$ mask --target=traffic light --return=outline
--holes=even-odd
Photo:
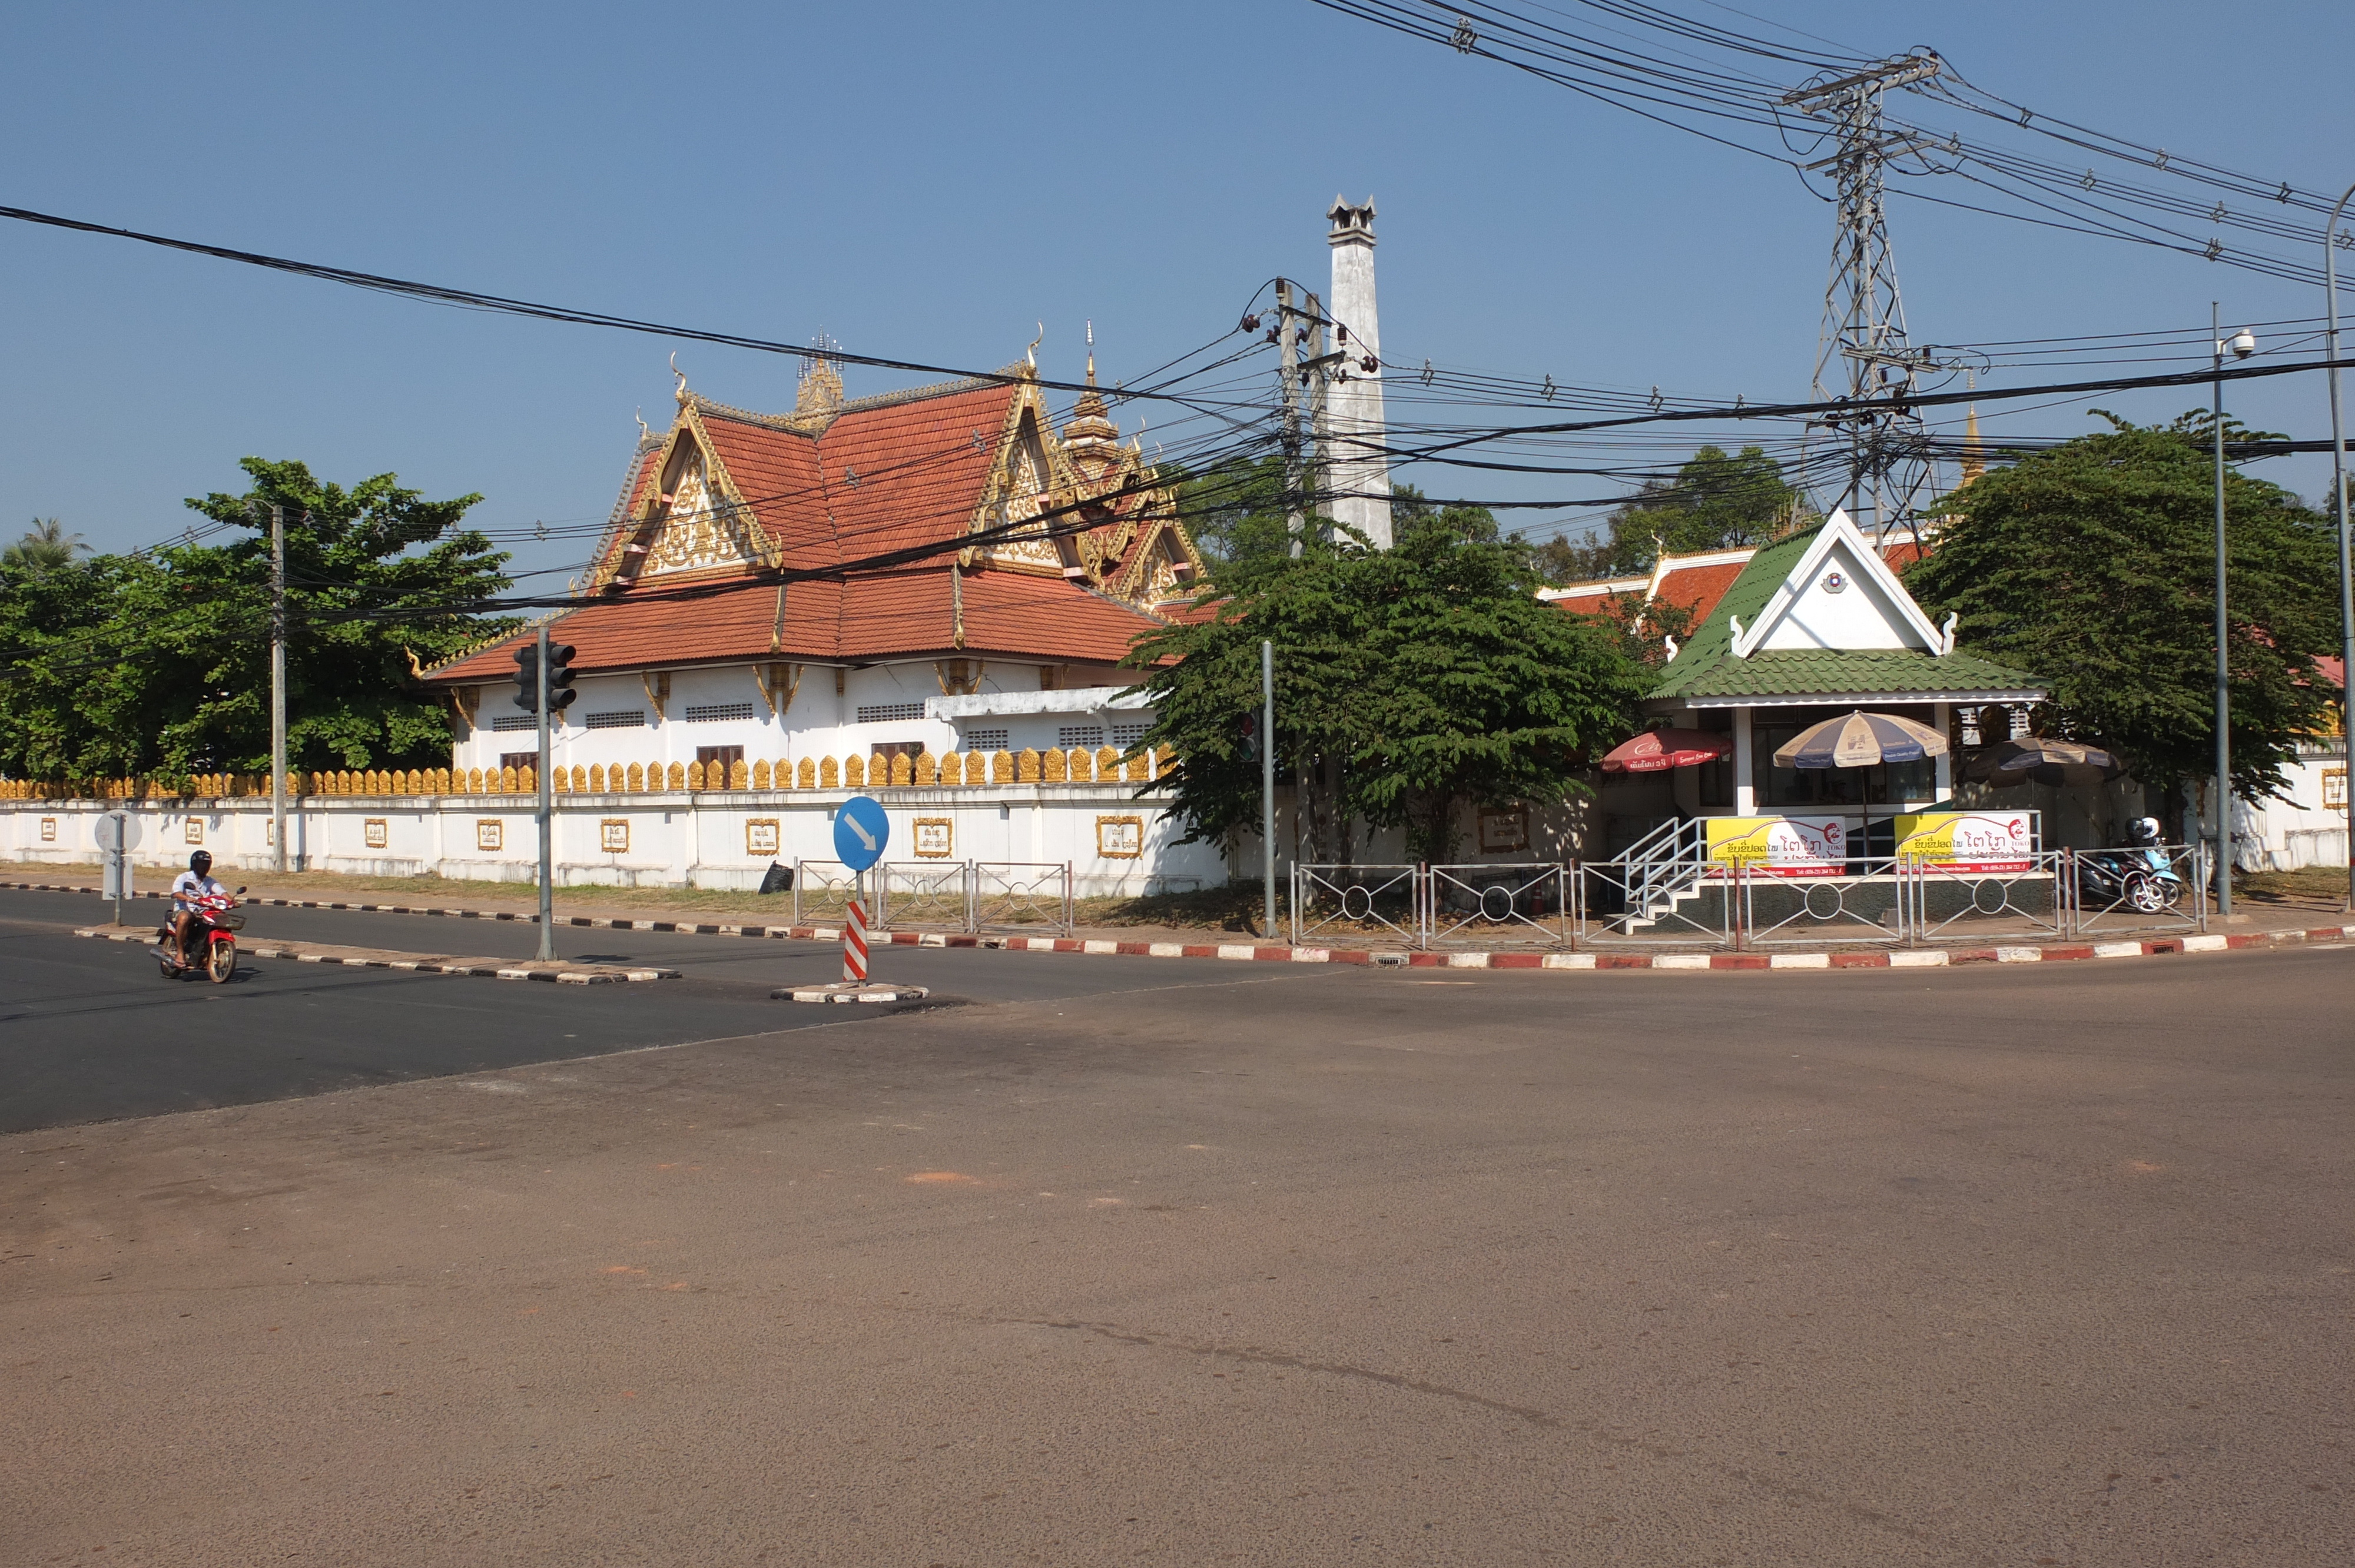
[[[559,713],[572,703],[579,694],[574,688],[575,674],[570,666],[577,651],[572,645],[551,643],[549,647],[547,677],[549,709],[551,713]]]
[[[1245,717],[1242,724],[1241,751],[1242,758],[1256,763],[1261,758],[1261,715],[1254,711]]]
[[[547,676],[550,714],[560,712],[578,697],[573,686],[575,675],[570,665],[577,652],[572,645],[550,643]],[[523,644],[515,651],[517,693],[513,699],[515,705],[527,713],[538,713],[539,683],[538,650],[536,641]]]
[[[538,709],[538,652],[536,641],[525,642],[515,651],[514,659],[517,668],[516,676],[517,693],[513,699],[514,705],[527,713],[537,713]]]

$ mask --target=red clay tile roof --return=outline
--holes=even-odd
[[[584,673],[778,659],[858,663],[904,656],[970,654],[1030,656],[1055,662],[1113,662],[1125,655],[1135,638],[1163,624],[1155,618],[1063,579],[1005,571],[971,571],[953,588],[953,567],[945,564],[904,571],[858,575],[846,581],[803,581],[786,587],[781,631],[778,587],[765,582],[720,587],[688,599],[657,599],[658,587],[587,603],[550,623],[551,637],[576,647],[575,668]],[[517,636],[483,648],[428,676],[434,684],[464,684],[504,678],[512,673]],[[954,642],[956,599],[963,598],[964,644]]]
[[[1661,580],[1656,598],[1662,602],[1689,609],[1694,628],[1704,622],[1734,580],[1738,578],[1746,562],[1731,562],[1690,567],[1671,566]]]
[[[851,662],[962,652],[1035,657],[1051,662],[1114,662],[1126,654],[1134,639],[1167,622],[1066,578],[986,567],[961,574],[946,553],[907,567],[855,573],[843,581],[796,581],[781,591],[773,581],[652,575],[617,594],[588,598],[551,624],[552,634],[578,649],[574,666],[585,673],[773,659]],[[1010,383],[960,384],[855,402],[814,418],[757,416],[691,397],[688,403],[717,459],[788,570],[820,570],[900,549],[954,541],[966,531],[985,496],[1020,387]],[[511,637],[429,673],[432,684],[462,684],[502,678],[513,671]],[[665,454],[657,443],[637,463],[630,500],[605,549],[617,552],[637,528]],[[1141,495],[1111,497],[1110,517],[1138,506]]]

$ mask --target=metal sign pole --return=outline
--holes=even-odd
[[[1272,641],[1262,641],[1263,711],[1262,734],[1264,920],[1263,928],[1268,940],[1274,940],[1276,918],[1275,864],[1276,834],[1274,798],[1274,705]]]

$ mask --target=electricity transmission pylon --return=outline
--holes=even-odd
[[[1942,67],[1936,55],[1923,53],[1891,59],[1849,76],[1793,90],[1781,102],[1827,124],[1838,151],[1805,167],[1833,172],[1837,191],[1837,230],[1814,374],[1815,400],[1857,404],[1855,411],[1827,414],[1809,423],[1845,439],[1850,461],[1842,505],[1871,513],[1875,538],[1884,541],[1892,524],[1913,524],[1913,505],[1931,477],[1923,425],[1911,404],[1920,373],[1937,367],[1928,353],[1909,345],[1904,313],[1883,207],[1885,164],[1892,155],[1924,150],[1914,132],[1886,132],[1881,110],[1884,91],[1938,76]]]

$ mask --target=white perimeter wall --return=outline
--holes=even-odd
[[[564,767],[694,762],[698,747],[741,746],[746,763],[868,754],[877,746],[916,742],[936,756],[972,749],[965,734],[970,729],[1007,731],[1005,750],[1057,747],[1063,729],[1101,725],[1104,735],[1092,745],[1111,743],[1113,726],[1141,723],[1151,716],[1145,711],[1007,713],[951,721],[921,716],[861,722],[860,708],[911,707],[943,695],[932,663],[927,662],[844,670],[844,692],[837,694],[834,667],[808,666],[786,712],[773,716],[748,665],[675,670],[660,715],[639,674],[581,677],[577,697],[550,737],[554,764]],[[512,683],[482,687],[474,727],[453,746],[453,768],[496,768],[502,755],[536,749],[536,731],[514,705]],[[992,666],[982,676],[981,694],[1039,698],[1035,666]],[[644,714],[644,726],[588,728],[591,714]],[[750,705],[751,717],[690,721],[687,710]],[[519,725],[512,730],[495,729],[500,719]]]
[[[947,822],[947,853],[929,862],[1071,863],[1078,896],[1130,895],[1224,884],[1228,872],[1215,843],[1175,844],[1184,829],[1162,799],[1134,800],[1128,785],[1014,786],[944,790],[894,789],[879,795],[892,825],[887,862],[919,864],[917,822]],[[833,861],[833,810],[854,791],[554,796],[558,885],[756,888],[772,862]],[[368,874],[535,882],[538,847],[534,797],[488,796],[465,798],[308,797],[289,803],[289,845],[299,869]],[[89,863],[96,860],[95,820],[116,807],[131,811],[144,830],[133,863],[167,881],[199,846],[214,854],[217,873],[266,870],[272,863],[270,800],[245,798],[203,802],[0,802],[0,856],[21,862]],[[1105,852],[1121,848],[1127,819],[1136,819],[1134,858]],[[768,823],[775,823],[776,852],[755,852]]]

